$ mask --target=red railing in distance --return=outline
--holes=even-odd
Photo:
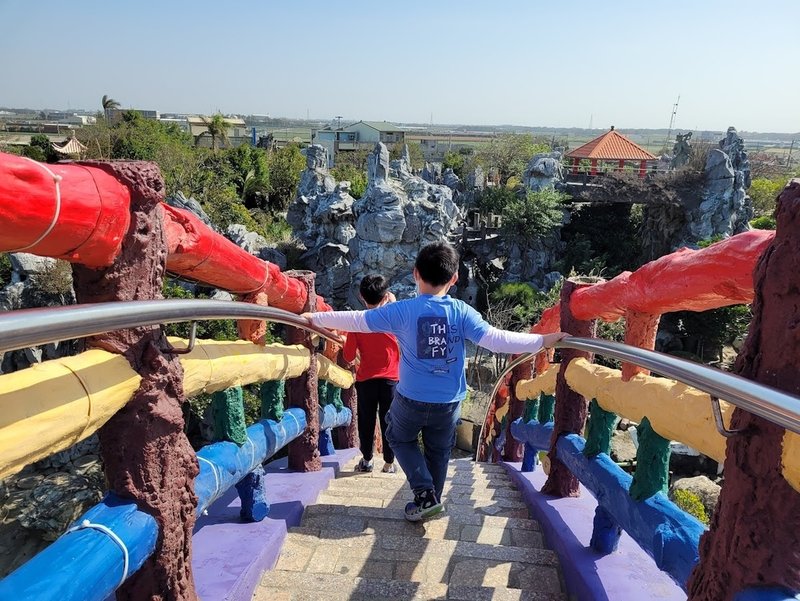
[[[0,252],[22,251],[62,259],[92,267],[109,266],[118,254],[122,238],[130,224],[130,192],[128,187],[100,168],[77,164],[43,164],[21,157],[0,153]],[[162,208],[169,250],[167,269],[172,273],[238,294],[265,293],[271,306],[298,313],[304,309],[307,299],[307,289],[297,280],[283,273],[278,266],[251,255],[207,226],[192,213],[163,204]],[[327,311],[332,308],[319,296],[316,310]]]

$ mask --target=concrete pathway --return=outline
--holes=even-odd
[[[301,526],[291,529],[275,569],[264,574],[253,601],[417,600],[450,599],[469,601],[496,600],[567,601],[556,554],[545,547],[538,523],[528,518],[528,509],[502,466],[475,463],[468,459],[456,459],[451,462],[444,493],[446,513],[422,524],[410,524],[403,519],[403,507],[412,498],[403,474],[353,474],[353,460],[314,504],[306,509]]]

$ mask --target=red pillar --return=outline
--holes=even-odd
[[[574,157],[571,159],[572,163],[572,172],[573,176],[578,174],[579,160],[578,158]]]
[[[646,174],[647,165],[647,161],[643,159],[640,163],[639,174],[639,178],[644,178]]]
[[[622,172],[623,171],[624,171],[625,164],[625,160],[624,159],[620,159],[618,165],[618,171]]]
[[[593,159],[592,158],[591,163],[590,175],[594,176],[597,175],[597,163],[598,163],[597,159]]]
[[[643,313],[628,309],[626,315],[625,344],[652,351],[655,347],[655,341],[660,319],[660,315],[654,315]],[[629,381],[634,375],[639,374],[649,375],[650,371],[644,368],[628,363],[622,363],[622,377],[623,381]]]

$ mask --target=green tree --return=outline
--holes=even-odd
[[[353,198],[358,199],[362,197],[367,187],[367,177],[365,171],[349,164],[337,164],[331,171],[331,175],[338,181],[349,181],[351,185],[350,193]]]
[[[255,208],[265,210],[269,209],[270,176],[267,152],[262,149],[244,144],[234,149],[227,151],[227,158],[233,170],[233,175],[238,194],[242,199],[246,207],[251,209]]]
[[[494,186],[486,188],[475,197],[475,205],[483,216],[487,216],[490,214],[502,214],[504,210],[507,206],[518,198],[517,192],[505,187],[498,187]]]
[[[40,162],[56,162],[60,158],[52,146],[50,139],[44,134],[36,134],[31,137],[29,145],[23,149],[22,154],[27,157]]]
[[[306,166],[306,160],[297,144],[291,144],[277,150],[270,155],[269,163],[270,177],[270,206],[275,211],[285,211],[294,198],[301,174]]]
[[[548,236],[562,224],[563,218],[562,202],[567,196],[549,187],[537,192],[529,191],[522,197],[516,197],[503,208],[502,215],[502,231],[505,238],[520,241],[525,241],[534,238],[542,238]]]
[[[445,154],[442,165],[443,170],[449,168],[453,170],[455,174],[459,176],[459,178],[464,179],[465,175],[464,170],[466,160],[464,155],[458,152],[454,152],[450,151]]]
[[[786,183],[784,179],[778,179],[758,178],[753,180],[748,191],[750,197],[753,205],[754,212],[756,216],[769,215],[773,213],[776,207],[776,200]]]
[[[198,135],[195,143],[199,143],[200,139],[205,135],[210,135],[212,140],[212,150],[217,151],[217,143],[218,139],[224,145],[229,143],[227,132],[228,125],[223,115],[218,113],[210,117],[202,116],[201,118],[206,127],[206,131]]]
[[[396,160],[402,157],[404,146],[408,146],[412,169],[421,169],[424,164],[424,155],[420,143],[411,142],[403,144],[397,143],[393,145],[390,154],[390,160]]]
[[[101,101],[102,108],[105,114],[109,109],[116,109],[120,107],[120,103],[107,95],[103,95]]]
[[[505,186],[511,176],[521,176],[528,162],[534,154],[551,151],[549,145],[537,142],[532,135],[508,133],[500,135],[482,148],[478,153],[478,158],[484,163],[487,168],[496,168],[500,179],[500,184]]]

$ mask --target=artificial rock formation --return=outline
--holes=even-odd
[[[337,183],[327,170],[327,150],[319,145],[313,145],[306,149],[307,168],[302,174],[295,201],[289,208],[287,220],[307,249],[302,258],[309,269],[317,273],[316,288],[319,293],[331,299],[339,306],[347,299],[350,281],[350,242],[355,236],[353,205],[355,201],[349,193],[350,185],[345,181]]]
[[[103,461],[110,490],[121,497],[135,500],[141,509],[152,515],[159,525],[159,537],[153,556],[117,590],[117,600],[191,601],[197,598],[191,573],[191,537],[196,517],[197,498],[194,492],[194,480],[199,471],[197,459],[183,431],[182,404],[185,400],[182,382],[183,371],[177,356],[164,353],[168,341],[159,326],[121,330],[88,338],[86,345],[123,355],[142,378],[140,386],[129,402],[106,423],[99,432]],[[157,166],[150,163],[92,163],[125,183],[131,192],[129,229],[123,238],[120,254],[110,267],[95,269],[75,264],[73,270],[76,297],[80,303],[160,299],[167,256],[167,243],[160,203],[163,199],[164,184]]]
[[[532,191],[539,191],[549,187],[549,189],[563,182],[564,178],[562,166],[562,152],[555,151],[550,153],[543,153],[535,154],[530,160],[523,174],[523,184]]]
[[[369,157],[368,176],[368,187],[364,195],[354,205],[356,237],[350,241],[350,252],[352,259],[350,270],[352,281],[350,304],[357,307],[356,293],[362,277],[368,274],[381,274],[389,279],[392,289],[400,299],[414,294],[415,286],[411,273],[418,250],[427,243],[453,239],[462,221],[462,212],[453,200],[452,191],[446,186],[430,184],[420,177],[414,176],[402,157],[390,168],[386,146],[379,142]]]

